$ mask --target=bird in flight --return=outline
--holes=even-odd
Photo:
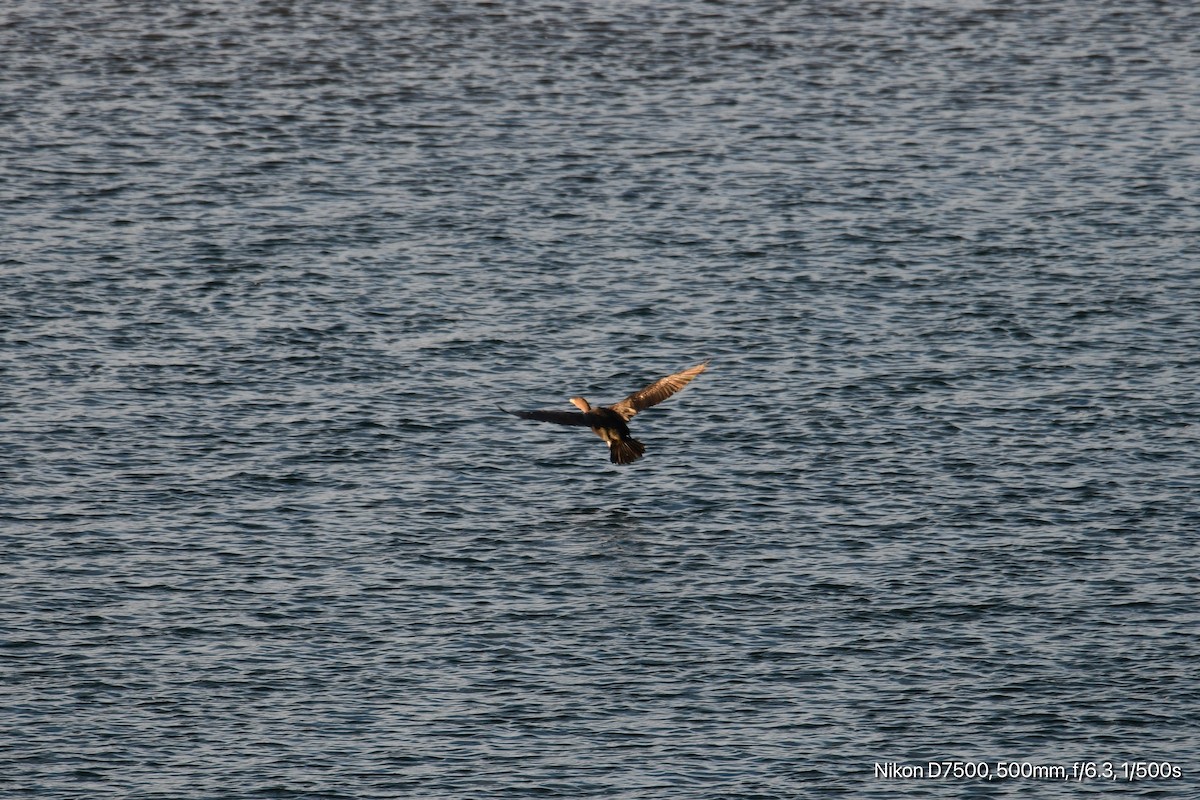
[[[569,401],[581,411],[575,412],[548,410],[514,411],[501,410],[521,418],[565,425],[589,427],[609,446],[611,463],[628,464],[642,458],[646,447],[631,436],[627,423],[636,414],[669,398],[706,370],[709,360],[701,364],[662,378],[621,400],[608,406],[591,406],[587,400],[579,396],[571,397]]]

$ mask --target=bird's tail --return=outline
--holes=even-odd
[[[642,443],[628,436],[610,445],[610,461],[615,464],[630,464],[644,456],[645,447]]]

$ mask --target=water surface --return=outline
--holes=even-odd
[[[0,14],[0,372],[0,656],[7,724],[0,731],[0,792],[15,798],[720,798],[1188,795],[1197,791],[1197,483],[1199,15],[1184,3],[524,3],[60,3],[14,0]],[[709,356],[713,367],[679,395],[633,422],[648,457],[617,469],[591,434],[504,417],[494,406],[564,408],[573,393],[604,403]],[[1181,777],[1138,781],[881,779],[873,765],[944,760],[1065,767],[1084,762],[1170,762]]]

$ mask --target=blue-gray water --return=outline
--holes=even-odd
[[[0,13],[0,795],[16,798],[699,798],[1200,796],[1200,504],[1200,15],[1189,2],[1036,2],[290,3],[7,0]],[[605,402],[711,355],[713,368],[671,401],[633,420],[648,457],[614,468],[594,435],[503,416],[494,406],[563,408],[572,393]],[[1181,776],[1134,782],[877,778],[874,763],[943,760],[1073,767],[1078,762],[1171,762]]]

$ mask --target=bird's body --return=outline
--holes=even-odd
[[[644,456],[645,446],[630,435],[628,422],[635,414],[664,400],[680,390],[707,368],[708,360],[696,366],[660,379],[616,403],[606,406],[592,407],[587,400],[578,396],[570,398],[570,402],[578,408],[579,412],[544,410],[506,412],[522,418],[559,424],[590,427],[610,448],[610,460],[615,464],[631,463]]]

